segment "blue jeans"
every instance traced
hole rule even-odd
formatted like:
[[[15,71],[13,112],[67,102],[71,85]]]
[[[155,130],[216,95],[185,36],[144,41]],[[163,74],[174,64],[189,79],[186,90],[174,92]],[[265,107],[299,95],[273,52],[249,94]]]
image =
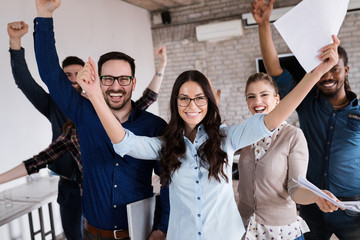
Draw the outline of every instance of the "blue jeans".
[[[58,196],[57,201],[60,207],[60,212],[63,229],[66,236],[67,240],[82,240],[83,220],[81,208],[81,200],[80,189],[78,185],[74,182],[62,181],[64,180],[60,179],[58,187]]]
[[[344,211],[340,209],[332,213],[324,213],[314,204],[311,205],[303,206],[300,207],[300,215],[306,222],[310,228],[310,232],[304,234],[306,240],[326,240],[330,239],[331,235],[334,234],[341,240],[360,240],[360,215],[353,212],[350,212],[347,210]]]

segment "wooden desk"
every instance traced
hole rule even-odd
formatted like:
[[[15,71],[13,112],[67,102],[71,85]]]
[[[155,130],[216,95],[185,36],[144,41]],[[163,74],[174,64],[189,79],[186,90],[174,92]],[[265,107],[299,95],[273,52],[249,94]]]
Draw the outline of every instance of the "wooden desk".
[[[52,201],[56,200],[58,189],[58,182],[59,178],[55,176],[53,177],[46,177],[40,178],[35,181],[28,183],[22,184],[12,188],[11,189],[13,204],[11,207],[6,207],[3,199],[0,200],[0,226],[4,225],[25,214],[28,214],[29,220],[31,239],[35,240],[35,235],[40,234],[43,240],[45,240],[45,236],[50,234],[52,235],[52,239],[56,240],[54,225],[52,209]],[[51,231],[45,232],[42,209],[42,205],[48,204]],[[38,209],[40,225],[40,229],[38,231],[34,231],[32,213],[32,211]]]

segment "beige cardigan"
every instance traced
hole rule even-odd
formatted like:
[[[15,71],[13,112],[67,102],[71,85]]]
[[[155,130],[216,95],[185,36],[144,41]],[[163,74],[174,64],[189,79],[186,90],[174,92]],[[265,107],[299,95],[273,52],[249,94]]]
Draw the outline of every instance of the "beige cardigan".
[[[308,160],[308,150],[306,140],[301,129],[285,123],[276,139],[271,143],[270,147],[263,157],[256,162],[253,145],[243,148],[240,153],[240,157],[238,165],[239,171],[239,186],[238,184],[239,200],[238,207],[242,218],[246,221],[255,211],[257,223],[264,224],[270,226],[280,226],[289,224],[295,222],[297,215],[295,202],[290,197],[299,186],[290,179],[294,178],[297,179],[298,175],[306,176]]]

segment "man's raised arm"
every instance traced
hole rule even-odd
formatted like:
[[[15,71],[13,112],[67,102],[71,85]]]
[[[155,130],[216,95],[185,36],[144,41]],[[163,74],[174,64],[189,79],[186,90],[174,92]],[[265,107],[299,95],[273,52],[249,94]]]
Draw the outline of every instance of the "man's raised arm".
[[[281,67],[277,52],[272,39],[272,35],[270,25],[270,18],[273,8],[273,4],[275,0],[269,0],[268,4],[265,0],[254,0],[252,4],[252,9],[251,11],[254,18],[258,25],[259,37],[261,51],[264,62],[264,64],[268,74],[272,76],[279,76],[283,71],[282,67]]]

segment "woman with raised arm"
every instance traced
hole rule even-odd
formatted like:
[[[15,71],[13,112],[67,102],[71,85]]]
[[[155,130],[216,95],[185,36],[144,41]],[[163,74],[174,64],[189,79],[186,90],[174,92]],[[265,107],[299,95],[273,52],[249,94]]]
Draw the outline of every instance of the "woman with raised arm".
[[[309,190],[298,185],[293,179],[297,179],[299,175],[305,177],[308,163],[308,150],[306,140],[302,131],[298,128],[284,122],[274,130],[272,135],[268,136],[253,144],[241,149],[238,165],[239,175],[239,183],[238,188],[239,198],[238,207],[246,229],[246,233],[244,239],[292,239],[300,240],[304,239],[303,233],[308,232],[309,229],[304,220],[298,216],[296,209],[296,203],[301,204],[309,204],[316,203],[323,212],[331,212],[337,208],[329,204],[324,199],[319,197]],[[249,77],[246,84],[245,91],[246,100],[249,110],[253,114],[261,113],[267,114],[273,110],[279,103],[280,99],[276,82],[268,75],[264,73],[256,73]],[[336,199],[329,191],[323,190],[331,197]]]
[[[125,129],[112,113],[105,102],[100,89],[101,82],[95,64],[90,58],[84,69],[78,75],[77,81],[87,93],[102,123],[114,146],[115,151],[121,156],[128,155],[141,159],[161,159],[163,182],[168,181],[170,190],[170,202],[171,210],[167,238],[172,240],[187,239],[218,239],[237,240],[241,238],[244,233],[244,227],[234,199],[231,176],[234,152],[267,136],[289,116],[324,73],[330,69],[337,61],[338,55],[336,50],[340,41],[334,36],[334,43],[323,48],[320,58],[323,62],[319,66],[306,76],[288,96],[282,100],[274,110],[267,114],[255,114],[244,123],[228,127],[222,124],[220,115],[212,89],[208,80],[203,74],[197,71],[186,71],[179,75],[174,84],[171,95],[170,102],[171,118],[162,138],[153,138],[137,136]]]

